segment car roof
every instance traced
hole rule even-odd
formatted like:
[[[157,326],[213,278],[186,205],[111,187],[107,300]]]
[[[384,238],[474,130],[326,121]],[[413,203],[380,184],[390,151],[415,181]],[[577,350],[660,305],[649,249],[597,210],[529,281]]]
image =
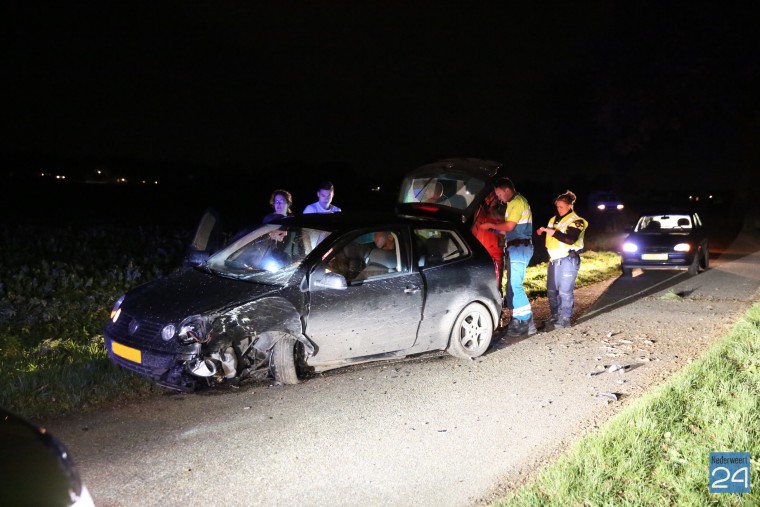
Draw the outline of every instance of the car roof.
[[[455,228],[462,226],[455,221],[448,220],[443,217],[439,218],[432,216],[414,216],[402,215],[390,212],[341,212],[337,213],[315,214],[305,214],[286,217],[271,221],[269,225],[280,225],[302,227],[331,231],[378,227],[402,224],[413,226]]]
[[[691,215],[695,213],[698,214],[696,210],[682,209],[675,209],[653,209],[653,210],[640,213],[639,218],[644,216],[667,215]]]

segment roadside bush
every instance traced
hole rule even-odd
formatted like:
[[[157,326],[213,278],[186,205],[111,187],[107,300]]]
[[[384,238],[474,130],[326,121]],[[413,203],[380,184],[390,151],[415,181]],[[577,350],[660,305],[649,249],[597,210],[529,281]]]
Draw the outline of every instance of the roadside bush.
[[[142,381],[111,366],[106,356],[101,332],[113,302],[128,289],[170,272],[180,265],[189,237],[187,232],[165,229],[159,226],[69,226],[65,227],[12,225],[0,224],[0,332],[0,405],[29,417],[83,406],[95,399],[101,400],[117,395],[104,387],[118,383],[135,390]]]

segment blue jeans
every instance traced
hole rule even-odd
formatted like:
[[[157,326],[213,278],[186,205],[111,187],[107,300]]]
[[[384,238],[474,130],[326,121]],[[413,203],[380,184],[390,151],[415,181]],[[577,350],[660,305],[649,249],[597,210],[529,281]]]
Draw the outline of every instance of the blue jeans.
[[[570,319],[572,316],[574,304],[574,288],[580,264],[580,257],[576,255],[570,255],[570,256],[549,262],[547,276],[547,295],[551,314],[560,316],[561,318]]]
[[[508,246],[506,253],[505,266],[507,281],[505,302],[507,307],[512,310],[512,317],[522,321],[526,321],[532,318],[532,310],[523,286],[523,282],[528,264],[533,254],[534,249],[532,245]]]

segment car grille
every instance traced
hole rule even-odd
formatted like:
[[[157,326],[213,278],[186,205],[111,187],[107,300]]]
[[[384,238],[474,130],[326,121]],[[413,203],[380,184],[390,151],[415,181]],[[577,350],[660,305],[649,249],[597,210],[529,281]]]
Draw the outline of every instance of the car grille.
[[[161,338],[162,323],[147,321],[149,320],[137,319],[132,315],[122,312],[118,320],[115,324],[111,323],[106,327],[107,334],[113,339],[120,343],[144,350],[149,349],[163,352],[174,353],[180,352],[182,349],[181,345],[174,339],[167,342]],[[131,325],[137,327],[131,333],[130,329]]]

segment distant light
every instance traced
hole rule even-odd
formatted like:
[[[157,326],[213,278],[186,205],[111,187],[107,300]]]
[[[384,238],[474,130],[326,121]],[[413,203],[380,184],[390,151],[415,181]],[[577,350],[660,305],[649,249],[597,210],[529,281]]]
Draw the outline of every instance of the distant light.
[[[606,209],[606,205],[604,204],[600,204],[596,207],[600,210],[604,210]]]
[[[46,174],[44,173],[40,173],[41,178],[42,177],[45,177]]]
[[[713,195],[709,195],[709,199],[713,199]]]
[[[156,180],[154,182],[155,185],[158,185],[159,182]]]
[[[621,203],[622,204],[617,204],[617,206],[616,206],[618,210],[620,210],[624,209],[624,205]]]
[[[96,172],[98,175],[102,174],[102,171],[100,170],[96,170]]]
[[[379,186],[375,187],[373,187],[372,186],[371,191],[375,192],[379,192],[381,189],[381,187]]]

